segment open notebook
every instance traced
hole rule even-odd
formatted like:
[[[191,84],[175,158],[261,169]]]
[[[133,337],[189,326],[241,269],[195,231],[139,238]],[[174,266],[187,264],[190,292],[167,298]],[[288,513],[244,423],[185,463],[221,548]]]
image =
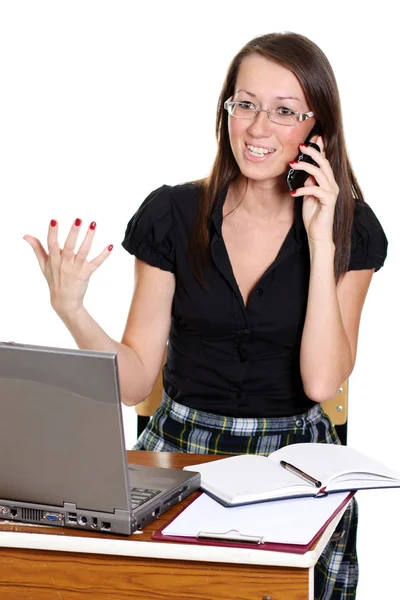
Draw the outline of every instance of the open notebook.
[[[202,489],[227,506],[232,506],[263,501],[306,496],[321,496],[333,492],[392,487],[400,487],[400,474],[350,447],[331,444],[311,443],[301,443],[286,446],[272,453],[268,457],[257,455],[239,455],[208,463],[189,466],[184,469],[200,472]]]

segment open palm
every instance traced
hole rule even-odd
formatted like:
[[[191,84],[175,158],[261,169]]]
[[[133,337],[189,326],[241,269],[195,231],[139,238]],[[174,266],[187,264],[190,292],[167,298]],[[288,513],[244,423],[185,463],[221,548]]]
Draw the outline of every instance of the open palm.
[[[82,243],[75,254],[77,241],[81,226],[81,220],[76,218],[66,239],[64,247],[60,248],[58,237],[58,223],[52,219],[49,225],[47,241],[48,253],[40,241],[35,237],[27,235],[23,238],[30,244],[34,251],[47,282],[50,290],[51,305],[62,318],[72,314],[83,306],[83,300],[91,275],[106,259],[112,249],[111,245],[106,248],[96,257],[90,261],[86,260],[91,248],[96,227],[96,223],[92,222],[89,227]]]

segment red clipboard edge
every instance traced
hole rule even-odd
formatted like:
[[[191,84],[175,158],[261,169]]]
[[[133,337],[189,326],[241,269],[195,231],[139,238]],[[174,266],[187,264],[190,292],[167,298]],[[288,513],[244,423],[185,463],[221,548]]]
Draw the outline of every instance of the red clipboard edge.
[[[192,543],[202,545],[255,549],[289,553],[298,554],[304,554],[309,551],[315,542],[322,534],[333,519],[352,499],[356,492],[350,492],[339,506],[310,541],[310,542],[304,545],[294,544],[289,544],[266,542],[259,544],[235,541],[230,542],[225,540],[220,541],[215,539],[210,540],[206,539],[200,539],[195,537],[164,535],[163,530],[168,526],[193,502],[202,494],[197,492],[195,497],[187,504],[162,527],[152,535],[152,539],[159,541],[163,541],[175,543]]]

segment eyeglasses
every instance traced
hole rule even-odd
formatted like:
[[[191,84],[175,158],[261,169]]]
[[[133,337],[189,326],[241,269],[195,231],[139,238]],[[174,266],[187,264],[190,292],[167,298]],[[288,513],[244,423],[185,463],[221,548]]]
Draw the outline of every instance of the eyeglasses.
[[[224,102],[224,107],[232,117],[242,119],[253,120],[261,112],[266,112],[271,122],[286,126],[296,126],[303,121],[314,116],[314,112],[302,113],[298,112],[283,106],[272,109],[262,109],[251,101],[232,101],[232,96]]]

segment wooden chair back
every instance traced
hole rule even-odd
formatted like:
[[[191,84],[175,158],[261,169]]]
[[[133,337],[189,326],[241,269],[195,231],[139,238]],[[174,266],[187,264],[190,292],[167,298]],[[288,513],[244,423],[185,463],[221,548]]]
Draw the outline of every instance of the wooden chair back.
[[[348,380],[346,380],[339,388],[338,392],[335,397],[322,403],[322,407],[325,413],[329,416],[331,420],[334,425],[344,425],[347,423],[348,411]]]

